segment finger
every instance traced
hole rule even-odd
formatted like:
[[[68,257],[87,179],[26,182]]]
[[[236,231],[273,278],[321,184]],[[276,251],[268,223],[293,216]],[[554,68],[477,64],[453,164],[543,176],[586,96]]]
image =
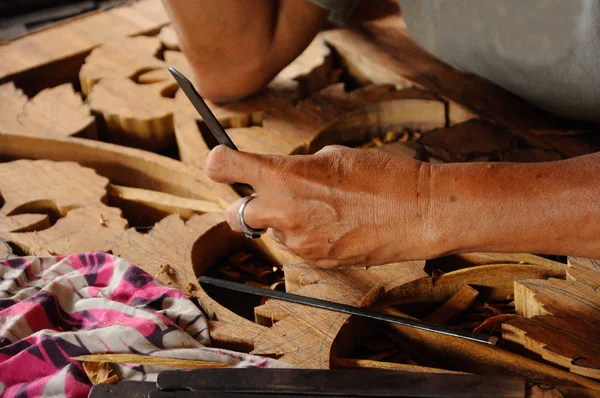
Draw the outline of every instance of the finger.
[[[265,228],[269,227],[269,207],[264,204],[260,196],[256,196],[245,206],[243,214],[246,225],[255,229]],[[226,212],[226,218],[229,225],[233,231],[241,232],[238,217],[239,210],[245,199],[242,198],[230,205]]]
[[[225,183],[243,183],[250,184],[256,189],[262,180],[264,176],[272,167],[274,160],[278,156],[268,155],[262,155],[238,151],[236,151],[223,145],[219,145],[209,152],[205,166],[205,171],[208,177],[216,182]]]

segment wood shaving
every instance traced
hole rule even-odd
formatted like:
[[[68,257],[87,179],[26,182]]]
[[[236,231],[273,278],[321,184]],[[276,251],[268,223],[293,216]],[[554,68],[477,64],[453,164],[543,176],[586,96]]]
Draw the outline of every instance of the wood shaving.
[[[103,215],[102,213],[100,214],[100,218],[99,222],[101,226],[106,227],[108,226],[106,222],[106,220]]]
[[[193,283],[189,282],[185,287],[186,291],[190,292],[191,293],[195,291],[196,290],[196,286]]]
[[[82,364],[84,370],[89,379],[93,385],[102,384],[114,384],[120,381],[118,376],[114,374],[114,371],[110,363],[104,362],[88,362],[84,361]]]

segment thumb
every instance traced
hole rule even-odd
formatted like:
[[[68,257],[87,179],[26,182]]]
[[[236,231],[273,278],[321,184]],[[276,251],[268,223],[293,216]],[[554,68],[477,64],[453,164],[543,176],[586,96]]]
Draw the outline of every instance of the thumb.
[[[245,183],[251,185],[256,189],[265,173],[270,170],[271,163],[267,160],[272,156],[236,151],[224,145],[219,145],[210,151],[205,164],[205,173],[211,180],[221,183]]]

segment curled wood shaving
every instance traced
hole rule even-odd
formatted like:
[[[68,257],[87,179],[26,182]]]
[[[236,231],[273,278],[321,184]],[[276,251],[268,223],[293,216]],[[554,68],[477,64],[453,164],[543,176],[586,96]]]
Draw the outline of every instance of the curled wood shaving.
[[[84,370],[89,379],[93,385],[102,384],[113,384],[118,383],[119,379],[117,375],[113,374],[114,370],[110,364],[106,362],[88,362],[84,361],[82,364]]]

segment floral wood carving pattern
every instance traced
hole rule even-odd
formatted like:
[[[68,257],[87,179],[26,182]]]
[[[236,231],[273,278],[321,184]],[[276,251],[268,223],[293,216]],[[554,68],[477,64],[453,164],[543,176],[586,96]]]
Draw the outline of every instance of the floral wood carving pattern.
[[[542,280],[523,280],[515,283],[515,302],[517,312],[525,318],[510,320],[502,325],[504,338],[521,344],[528,349],[542,355],[544,359],[567,368],[572,372],[600,380],[600,293],[600,260],[570,257],[568,261],[567,280],[554,279]]]
[[[45,89],[30,99],[11,82],[0,86],[0,132],[29,135],[65,137],[70,136],[79,136],[89,138],[96,138],[96,128],[94,120],[87,105],[83,103],[80,95],[76,93],[70,84],[65,84],[55,87]]]

